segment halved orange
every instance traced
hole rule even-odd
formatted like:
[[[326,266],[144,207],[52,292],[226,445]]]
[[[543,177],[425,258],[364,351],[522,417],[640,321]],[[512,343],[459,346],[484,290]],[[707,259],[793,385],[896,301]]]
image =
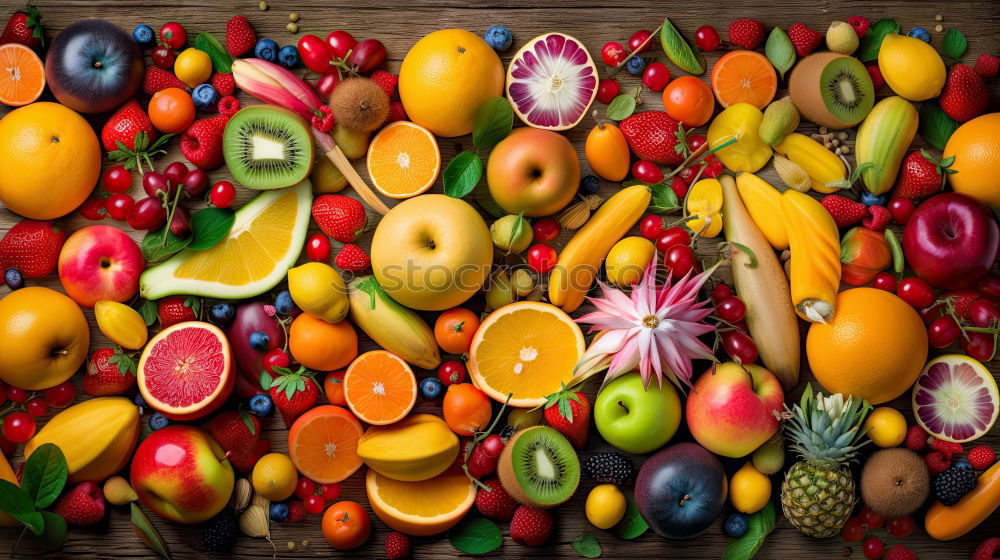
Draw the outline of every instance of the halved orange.
[[[289,455],[297,470],[310,479],[319,483],[328,484],[339,482],[347,478],[363,465],[357,454],[357,444],[364,430],[356,418],[347,410],[341,407],[332,405],[321,405],[306,412],[295,421],[289,431],[288,438]]]
[[[436,182],[441,166],[441,157],[439,147],[433,134],[424,127],[409,121],[397,121],[383,128],[371,141],[367,155],[367,165],[372,184],[382,195],[399,199],[413,197],[426,191]]]
[[[45,75],[43,63],[36,53],[26,46],[15,43],[10,43],[0,46],[0,103],[14,107],[26,105],[33,102],[39,98],[45,87]]]
[[[458,468],[453,467],[443,473],[428,480],[413,482],[398,481],[384,476],[370,468],[366,476],[366,489],[370,505],[377,516],[390,528],[403,533],[416,536],[428,536],[443,532],[457,524],[470,509],[476,499],[476,488],[470,479]]]
[[[512,394],[509,404],[516,407],[533,407],[544,404],[546,396],[559,390],[562,384],[571,381],[573,369],[585,350],[584,338],[579,326],[561,309],[546,303],[524,301],[503,306],[489,315],[481,324],[472,342],[468,370],[474,385],[495,400],[505,402],[508,394]]]
[[[745,50],[735,50],[724,55],[716,62],[711,75],[712,88],[721,106],[725,108],[738,103],[745,102],[762,109],[773,99],[777,90],[777,75],[773,66],[764,55],[757,52]]]
[[[384,350],[375,350],[363,354],[355,359],[349,366],[343,379],[344,396],[350,409],[361,421],[374,425],[384,425],[393,423],[405,417],[415,404],[417,392],[417,382],[410,366],[396,355]]]

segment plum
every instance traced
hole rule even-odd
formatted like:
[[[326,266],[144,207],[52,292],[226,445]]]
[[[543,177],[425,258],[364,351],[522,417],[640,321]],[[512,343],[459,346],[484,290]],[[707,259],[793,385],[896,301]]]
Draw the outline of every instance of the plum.
[[[694,537],[712,525],[723,509],[727,495],[727,480],[723,466],[715,456],[700,445],[686,442],[668,447],[655,454],[642,466],[635,483],[635,500],[640,514],[654,531],[663,537],[673,539],[685,539]]]
[[[58,34],[52,43],[47,55],[45,66],[47,82],[58,101],[77,112],[86,113],[101,113],[115,109],[134,96],[143,81],[144,67],[142,53],[130,34],[108,21],[88,18],[71,24]]]

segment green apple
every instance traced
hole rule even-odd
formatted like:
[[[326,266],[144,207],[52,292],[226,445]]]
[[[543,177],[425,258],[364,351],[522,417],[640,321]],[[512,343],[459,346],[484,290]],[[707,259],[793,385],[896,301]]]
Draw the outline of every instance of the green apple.
[[[651,381],[648,389],[644,388],[641,376],[637,371],[619,377],[610,382],[598,395],[594,407],[595,423],[602,437],[618,449],[635,454],[648,453],[666,444],[676,432],[680,424],[682,411],[679,397],[671,382],[665,379],[659,387],[655,381]]]
[[[506,215],[495,221],[490,227],[490,233],[494,246],[503,251],[519,253],[527,249],[533,239],[533,229],[526,219],[518,215]]]

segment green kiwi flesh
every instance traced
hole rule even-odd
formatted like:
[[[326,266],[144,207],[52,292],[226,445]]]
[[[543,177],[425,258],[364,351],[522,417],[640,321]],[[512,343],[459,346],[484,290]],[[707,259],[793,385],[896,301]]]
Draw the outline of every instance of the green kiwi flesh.
[[[223,150],[225,161],[236,182],[252,189],[265,190],[287,187],[298,183],[309,175],[314,159],[314,149],[308,123],[295,113],[276,106],[256,105],[241,110],[229,120],[224,131]]]
[[[568,440],[553,428],[542,426],[536,426],[517,432],[512,440],[506,445],[499,461],[498,472],[502,486],[519,503],[539,508],[550,508],[565,502],[573,496],[579,483],[580,475],[580,465],[576,452]]]
[[[819,125],[834,129],[849,128],[859,123],[868,115],[874,104],[874,89],[870,76],[861,62],[854,58],[830,52],[821,52],[807,56],[794,67],[789,78],[789,95],[803,117]]]

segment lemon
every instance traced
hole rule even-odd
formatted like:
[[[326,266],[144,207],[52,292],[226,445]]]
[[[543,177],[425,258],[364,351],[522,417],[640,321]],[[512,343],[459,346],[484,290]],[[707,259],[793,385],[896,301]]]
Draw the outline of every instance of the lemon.
[[[124,304],[108,300],[100,300],[95,305],[94,310],[96,321],[101,332],[113,342],[124,348],[135,350],[143,347],[148,339],[148,331],[146,323],[136,310]]]
[[[212,72],[212,63],[210,58],[207,53],[198,49],[191,47],[181,52],[175,60],[173,69],[176,76],[187,85],[192,88],[208,81]]]
[[[751,462],[747,462],[744,466],[735,473],[730,482],[730,499],[733,506],[739,511],[746,514],[751,514],[763,508],[770,500],[772,488],[770,479],[755,468]]]
[[[291,297],[297,306],[305,312],[330,323],[336,323],[344,319],[349,311],[349,301],[347,297],[346,286],[340,274],[329,265],[318,262],[311,262],[288,270],[288,284]]]
[[[585,507],[586,515],[591,524],[600,529],[607,529],[617,524],[625,514],[627,503],[624,495],[618,487],[612,484],[602,484],[592,489],[587,498]]]
[[[905,439],[907,431],[906,418],[897,410],[890,407],[878,407],[872,411],[865,423],[869,437],[875,445],[885,448],[899,446]]]
[[[605,264],[608,280],[617,286],[626,287],[636,284],[642,277],[647,267],[655,255],[655,245],[647,239],[637,236],[631,236],[618,241],[611,249],[606,257]]]
[[[886,82],[896,94],[911,101],[923,101],[939,95],[945,83],[946,71],[944,63],[937,51],[929,44],[919,39],[892,33],[885,36],[879,50],[878,63]]]
[[[287,455],[279,453],[270,453],[260,458],[252,470],[251,480],[255,493],[273,502],[285,500],[292,495],[297,485],[298,473],[292,461]]]

